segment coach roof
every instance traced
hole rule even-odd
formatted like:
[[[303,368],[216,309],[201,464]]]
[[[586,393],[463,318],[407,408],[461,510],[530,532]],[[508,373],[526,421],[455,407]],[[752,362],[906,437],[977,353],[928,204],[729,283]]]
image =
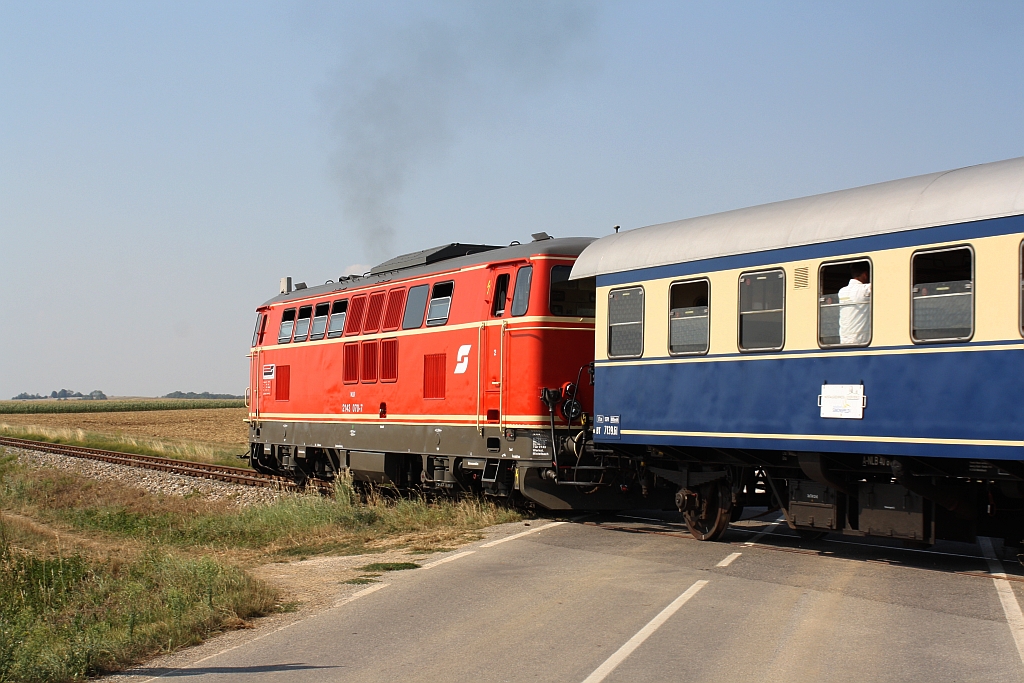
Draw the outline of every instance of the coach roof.
[[[640,228],[601,238],[585,249],[572,270],[573,279],[706,259],[1000,217],[1024,213],[1024,156],[1014,159],[914,177]]]
[[[277,296],[266,302],[262,306],[289,301],[296,301],[351,289],[359,289],[379,284],[437,273],[443,273],[487,263],[524,259],[537,255],[557,255],[574,257],[581,253],[596,238],[586,237],[554,238],[503,247],[496,247],[463,256],[438,261],[421,265],[373,273],[362,277],[358,276],[294,291]],[[397,257],[374,268],[375,271],[388,263],[406,262],[404,257]],[[419,256],[436,250],[426,250],[406,256]],[[485,247],[485,245],[462,245],[474,247]]]

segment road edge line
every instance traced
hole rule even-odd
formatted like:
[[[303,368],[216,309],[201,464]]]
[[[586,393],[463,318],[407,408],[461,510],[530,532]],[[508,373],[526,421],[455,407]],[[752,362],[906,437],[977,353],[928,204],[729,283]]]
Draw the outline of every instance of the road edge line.
[[[989,566],[1005,617],[1023,665],[1024,663],[1024,615],[1010,583],[1005,577],[1002,564],[995,554],[990,537],[979,536],[977,540]]]
[[[422,565],[419,569],[430,569],[442,564],[473,554],[476,551],[471,550],[465,551]]]
[[[555,526],[566,524],[569,522],[563,521],[556,521],[539,527],[528,530],[509,536],[483,544],[478,547],[485,548],[490,548],[505,542],[513,540],[531,534],[536,533]]]

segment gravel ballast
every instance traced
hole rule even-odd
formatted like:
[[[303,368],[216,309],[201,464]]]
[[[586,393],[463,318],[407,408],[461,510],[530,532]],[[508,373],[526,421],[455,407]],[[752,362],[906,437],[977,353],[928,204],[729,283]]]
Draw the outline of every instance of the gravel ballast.
[[[74,472],[90,478],[120,482],[155,494],[185,496],[199,496],[212,501],[229,501],[242,507],[270,503],[282,496],[296,494],[269,488],[255,487],[181,475],[166,472],[38,451],[9,447],[5,447],[6,452],[17,456],[19,463],[33,467],[41,467]]]

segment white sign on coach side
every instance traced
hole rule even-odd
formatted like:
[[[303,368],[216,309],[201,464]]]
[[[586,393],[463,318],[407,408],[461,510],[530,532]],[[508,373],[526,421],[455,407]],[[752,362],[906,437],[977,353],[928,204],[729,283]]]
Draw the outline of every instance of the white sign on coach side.
[[[863,385],[824,384],[821,388],[821,393],[818,398],[820,409],[820,417],[825,418],[852,419],[862,419],[864,408],[866,404],[866,398]]]

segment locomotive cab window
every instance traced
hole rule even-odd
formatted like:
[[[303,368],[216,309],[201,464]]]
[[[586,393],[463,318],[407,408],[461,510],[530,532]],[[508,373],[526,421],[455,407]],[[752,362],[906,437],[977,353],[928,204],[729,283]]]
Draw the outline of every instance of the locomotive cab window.
[[[419,285],[409,289],[404,312],[402,325],[402,329],[415,329],[420,327],[423,322],[429,290],[429,285]]]
[[[330,306],[328,302],[316,304],[310,337],[310,340],[320,340],[324,338],[326,331]]]
[[[642,287],[633,287],[623,289],[613,290],[609,293],[608,306],[608,353],[610,357],[620,358],[641,356],[643,352],[643,333],[644,291]]]
[[[672,355],[699,354],[707,353],[709,346],[709,284],[708,280],[673,283],[670,290],[670,329],[669,350]]]
[[[454,284],[451,280],[447,282],[433,284],[432,291],[427,314],[427,325],[431,326],[444,325],[448,320],[453,294]]]
[[[305,342],[309,333],[312,314],[312,306],[306,306],[299,309],[298,318],[295,329],[294,342]]]
[[[497,276],[494,286],[494,295],[492,305],[492,317],[502,317],[505,311],[507,302],[510,278],[510,274],[504,273]]]
[[[912,340],[918,342],[951,341],[969,339],[973,333],[973,252],[969,247],[917,252],[912,258]]]
[[[784,313],[785,275],[782,268],[741,274],[739,286],[739,348],[743,351],[765,351],[782,349],[784,342]]]
[[[556,265],[551,268],[549,308],[552,315],[561,316],[584,317],[594,317],[596,306],[596,278],[591,277],[578,280],[568,280],[573,267]]]
[[[823,347],[852,346],[867,346],[872,339],[872,297],[871,262],[865,259],[839,263],[823,264],[819,270],[819,304],[818,325],[819,345]]]
[[[529,306],[532,278],[532,266],[520,267],[517,272],[511,312],[511,316],[522,316],[526,314]]]
[[[257,316],[257,320],[254,332],[251,346],[254,347],[262,344],[266,325],[266,321],[267,315],[260,313]]]
[[[295,324],[295,320],[296,310],[294,309],[288,309],[283,312],[282,318],[279,330],[278,341],[279,344],[287,343],[290,341]]]
[[[345,321],[348,303],[348,300],[333,301],[329,324],[327,338],[334,338],[342,336],[345,325]]]

